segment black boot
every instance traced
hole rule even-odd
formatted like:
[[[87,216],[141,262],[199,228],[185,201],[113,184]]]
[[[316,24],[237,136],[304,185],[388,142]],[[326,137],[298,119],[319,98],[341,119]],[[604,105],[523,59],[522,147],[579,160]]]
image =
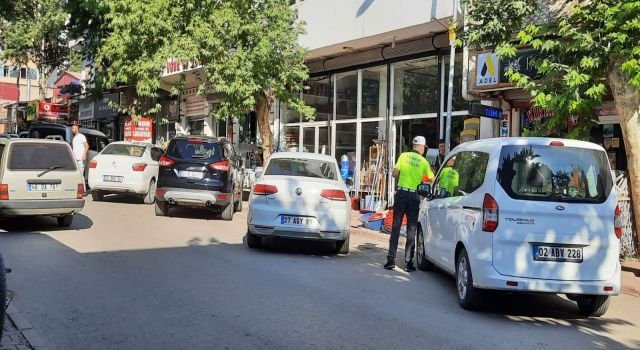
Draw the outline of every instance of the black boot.
[[[416,271],[416,269],[414,265],[413,261],[410,261],[406,263],[405,270],[407,272],[411,272]]]
[[[395,260],[392,258],[388,257],[387,259],[387,263],[384,265],[384,269],[391,270],[393,270],[394,269],[396,265],[395,264]]]

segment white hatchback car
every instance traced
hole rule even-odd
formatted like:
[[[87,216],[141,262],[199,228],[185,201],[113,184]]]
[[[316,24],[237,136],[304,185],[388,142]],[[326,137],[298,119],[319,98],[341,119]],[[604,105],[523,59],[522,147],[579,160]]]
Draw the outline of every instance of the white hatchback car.
[[[350,207],[347,198],[348,189],[340,177],[336,160],[331,156],[309,153],[273,153],[266,166],[264,173],[258,176],[250,195],[249,202],[247,243],[250,248],[257,248],[261,246],[263,237],[273,237],[333,241],[336,245],[335,251],[339,254],[349,254]]]
[[[88,182],[92,192],[93,201],[101,201],[106,193],[129,193],[141,195],[147,205],[155,202],[155,193],[159,167],[158,162],[164,152],[161,148],[155,147],[147,143],[131,142],[113,142],[108,145],[88,163],[89,171]]]
[[[435,265],[456,277],[459,304],[464,308],[474,309],[481,303],[484,290],[500,290],[518,292],[563,293],[576,302],[582,315],[599,316],[606,312],[611,297],[620,291],[619,239],[621,235],[620,216],[609,163],[604,149],[596,144],[573,140],[541,138],[499,138],[464,143],[452,151],[432,184],[421,184],[417,190],[423,198],[417,241],[417,264],[423,270],[429,270]]]

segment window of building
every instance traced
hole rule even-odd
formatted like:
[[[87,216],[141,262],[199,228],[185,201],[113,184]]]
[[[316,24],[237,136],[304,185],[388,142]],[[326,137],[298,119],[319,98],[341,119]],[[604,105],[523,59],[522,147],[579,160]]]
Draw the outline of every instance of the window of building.
[[[285,126],[284,129],[284,134],[282,140],[284,151],[299,151],[300,130],[300,126]]]
[[[304,127],[303,130],[303,146],[302,151],[304,152],[308,152],[312,153],[315,152],[315,127]]]
[[[338,74],[336,78],[337,104],[336,120],[352,119],[357,119],[358,91],[358,71]]]
[[[363,69],[362,74],[362,118],[386,117],[387,103],[387,67],[385,66]]]
[[[204,121],[205,120],[202,119],[198,120],[190,120],[188,123],[189,133],[192,135],[203,135],[204,133]]]
[[[332,119],[333,109],[333,91],[331,87],[331,81],[329,76],[315,78],[311,78],[306,82],[309,89],[304,91],[303,96],[304,103],[316,109],[316,113],[315,121],[327,121]]]
[[[342,156],[347,155],[349,162],[348,177],[353,178],[356,167],[356,149],[357,145],[356,143],[357,139],[356,135],[357,129],[357,123],[342,123],[335,125],[336,131],[335,154],[338,163],[341,164]]]
[[[434,113],[438,111],[440,87],[438,60],[436,56],[423,59],[398,63],[393,65],[393,115],[395,116]]]

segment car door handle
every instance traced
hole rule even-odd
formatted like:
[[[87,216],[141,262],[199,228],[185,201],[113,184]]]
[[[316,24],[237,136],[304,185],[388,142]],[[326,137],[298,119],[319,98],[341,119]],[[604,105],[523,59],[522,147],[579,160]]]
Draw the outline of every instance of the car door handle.
[[[437,207],[439,209],[443,209],[444,207],[444,205],[442,204],[438,204]]]

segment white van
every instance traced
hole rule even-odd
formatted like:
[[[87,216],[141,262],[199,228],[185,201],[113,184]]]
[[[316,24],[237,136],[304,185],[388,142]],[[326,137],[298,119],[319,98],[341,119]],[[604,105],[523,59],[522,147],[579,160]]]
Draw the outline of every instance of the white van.
[[[541,138],[499,138],[465,143],[455,148],[447,157],[445,164],[432,183],[419,185],[418,192],[423,198],[417,240],[417,262],[421,270],[429,270],[436,266],[455,276],[459,302],[463,308],[472,309],[481,305],[485,290],[502,290],[512,292],[562,293],[577,302],[581,315],[600,316],[606,312],[611,296],[618,294],[620,289],[619,241],[621,234],[620,216],[610,166],[604,149],[596,144],[573,140]]]
[[[81,211],[84,206],[84,179],[73,156],[70,145],[62,140],[23,139],[0,139],[0,216],[4,217],[25,216],[56,216],[59,225],[66,228],[72,224],[74,214]]]

